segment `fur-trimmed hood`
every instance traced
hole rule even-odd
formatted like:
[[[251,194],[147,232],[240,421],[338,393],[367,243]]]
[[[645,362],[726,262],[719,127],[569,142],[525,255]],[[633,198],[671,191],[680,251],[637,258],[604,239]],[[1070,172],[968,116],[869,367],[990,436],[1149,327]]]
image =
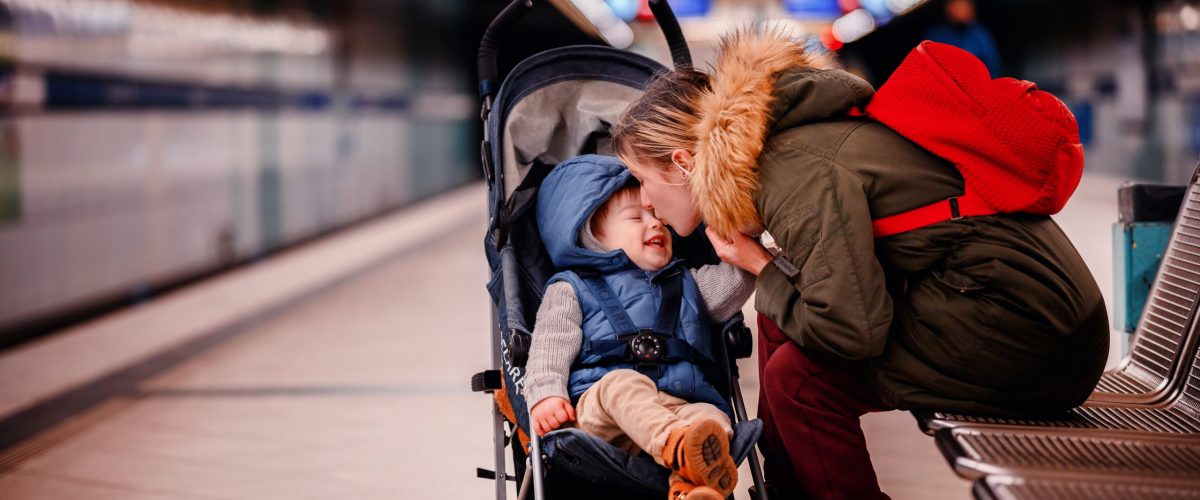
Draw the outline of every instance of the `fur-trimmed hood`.
[[[723,235],[736,231],[752,234],[761,232],[763,225],[754,201],[758,187],[758,160],[767,139],[775,132],[807,123],[842,115],[869,102],[874,91],[868,82],[836,68],[831,58],[809,52],[802,43],[778,32],[756,33],[744,29],[729,35],[723,40],[711,74],[711,89],[700,96],[695,109],[699,117],[694,165],[690,184],[693,195],[707,225]]]

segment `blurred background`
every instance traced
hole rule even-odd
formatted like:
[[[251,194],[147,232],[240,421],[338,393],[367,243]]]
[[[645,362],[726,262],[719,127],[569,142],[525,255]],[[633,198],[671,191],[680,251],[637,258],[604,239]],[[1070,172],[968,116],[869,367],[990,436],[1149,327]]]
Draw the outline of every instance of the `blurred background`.
[[[310,497],[475,498],[490,491],[470,467],[490,462],[490,402],[465,390],[470,373],[489,366],[487,272],[481,245],[487,216],[479,155],[482,134],[475,57],[482,31],[508,2],[492,0],[0,0],[0,429],[0,498],[189,497]],[[812,50],[834,53],[846,69],[879,86],[915,44],[928,37],[962,46],[984,59],[994,74],[1030,80],[1064,100],[1077,117],[1087,156],[1084,185],[1059,220],[1080,249],[1112,305],[1116,187],[1127,180],[1186,184],[1200,155],[1200,1],[1173,0],[671,0],[698,67],[709,63],[723,32],[749,25],[775,27],[805,37]],[[539,0],[500,50],[501,74],[540,50],[571,44],[609,44],[670,64],[667,48],[644,0]],[[896,498],[965,497],[969,488],[942,464],[932,444],[920,437],[872,441],[876,453],[890,453],[897,466],[879,473]],[[296,431],[254,452],[298,462],[252,475],[293,484],[291,489],[256,489],[241,475],[226,490],[207,491],[225,472],[218,463],[250,468],[266,461],[236,443],[292,428]],[[88,467],[125,454],[155,456],[137,468],[181,460],[200,467],[131,475]],[[397,414],[424,417],[422,425],[455,425],[460,452],[431,437],[397,435]],[[140,434],[153,414],[174,425],[187,418],[225,422],[198,433]],[[867,423],[869,435],[916,433],[908,416]],[[395,479],[401,469],[440,485],[442,497]],[[242,413],[195,406],[203,398],[257,405]],[[214,436],[239,418],[259,422],[232,436]],[[327,461],[315,450],[355,455],[362,460]],[[139,406],[137,411],[111,407],[114,398]],[[146,487],[146,476],[178,478]],[[314,442],[317,425],[330,441]],[[366,479],[354,471],[380,467]],[[361,433],[346,441],[337,429]],[[256,282],[246,275],[277,272]],[[1111,365],[1121,354],[1117,335]]]
[[[77,312],[106,308],[235,265],[462,184],[479,176],[476,139],[478,109],[471,66],[477,34],[471,25],[467,1],[197,1],[16,0],[0,2],[0,102],[6,110],[0,129],[0,346],[61,326]]]
[[[479,178],[474,52],[483,29],[507,2],[495,0],[452,1],[388,0],[5,0],[0,5],[0,213],[0,345],[10,345],[95,313],[233,266]],[[995,73],[1031,80],[1065,100],[1076,114],[1087,151],[1087,171],[1178,184],[1190,175],[1200,144],[1200,10],[1190,2],[1141,0],[977,1],[975,24],[992,36],[989,64]],[[945,1],[895,0],[680,0],[672,3],[699,65],[708,61],[722,32],[757,22],[811,35],[813,49],[837,52],[844,66],[878,86],[913,45],[952,22]],[[670,56],[643,0],[557,0],[539,3],[501,51],[501,72],[538,50],[566,44],[610,43],[667,63]]]

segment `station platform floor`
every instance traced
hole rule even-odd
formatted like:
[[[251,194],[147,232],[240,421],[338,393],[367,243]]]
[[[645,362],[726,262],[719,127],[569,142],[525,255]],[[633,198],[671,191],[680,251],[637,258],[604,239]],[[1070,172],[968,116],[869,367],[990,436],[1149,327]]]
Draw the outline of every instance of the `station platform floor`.
[[[490,366],[489,300],[484,287],[488,270],[480,248],[486,217],[484,186],[472,185],[148,302],[0,354],[0,479],[0,499],[313,499],[322,498],[475,499],[492,497],[495,483],[475,477],[475,467],[493,467],[490,398],[469,391],[470,374]],[[895,499],[969,499],[969,483],[956,477],[907,412],[887,412],[864,416],[864,429],[883,489]],[[1111,288],[1111,225],[1116,216],[1115,179],[1089,178],[1059,220],[1085,256],[1107,294]],[[758,386],[753,359],[744,360],[742,386],[752,415]],[[743,485],[751,484],[743,467]]]

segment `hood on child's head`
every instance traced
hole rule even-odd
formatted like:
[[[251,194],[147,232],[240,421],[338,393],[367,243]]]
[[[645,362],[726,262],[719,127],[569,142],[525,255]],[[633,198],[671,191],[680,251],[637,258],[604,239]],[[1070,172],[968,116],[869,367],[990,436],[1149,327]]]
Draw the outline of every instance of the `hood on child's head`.
[[[628,170],[616,157],[597,155],[584,155],[567,160],[555,167],[542,183],[538,195],[536,218],[542,241],[552,261],[557,268],[589,268],[601,272],[611,272],[635,266],[622,250],[602,253],[584,248],[579,241],[580,231],[594,213],[614,194],[621,189],[637,183]]]

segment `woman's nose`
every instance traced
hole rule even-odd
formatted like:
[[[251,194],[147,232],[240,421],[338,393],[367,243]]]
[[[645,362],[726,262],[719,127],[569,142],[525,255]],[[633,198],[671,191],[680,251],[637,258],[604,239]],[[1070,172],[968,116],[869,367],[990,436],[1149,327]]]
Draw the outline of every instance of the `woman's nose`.
[[[653,211],[654,208],[647,193],[645,189],[641,189],[639,193],[640,201],[642,206],[648,210]]]

